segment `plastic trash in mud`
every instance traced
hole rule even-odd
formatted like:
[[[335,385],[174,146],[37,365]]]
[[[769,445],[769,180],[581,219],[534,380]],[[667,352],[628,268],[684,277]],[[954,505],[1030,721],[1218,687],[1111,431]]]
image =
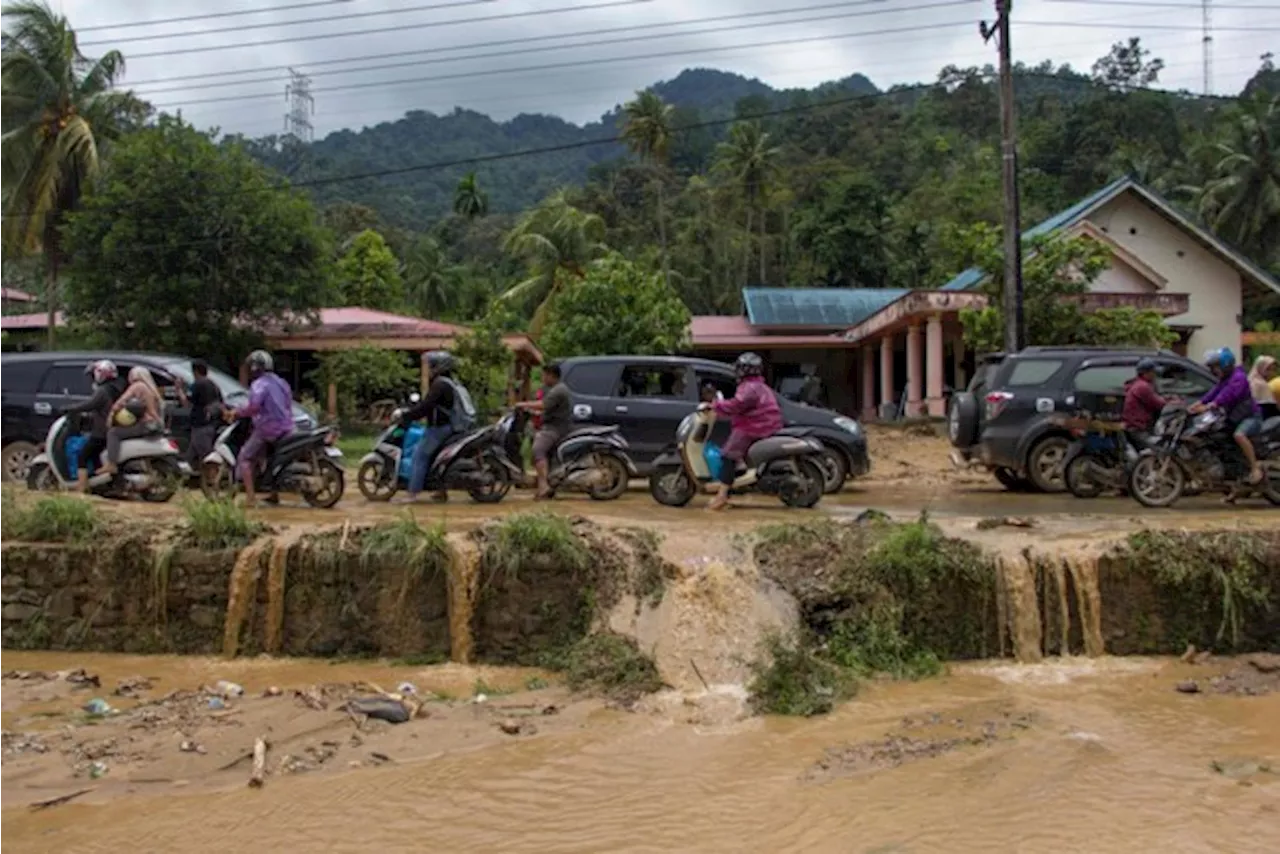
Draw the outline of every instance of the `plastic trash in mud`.
[[[265,689],[262,696],[265,697],[277,697],[282,695],[282,689],[273,685]]]
[[[473,702],[477,704],[481,704],[486,703],[488,699],[487,695],[483,693],[479,693],[474,696]]]
[[[93,698],[82,707],[85,712],[91,715],[98,716],[103,716],[111,713],[113,710],[106,700],[99,698]]]
[[[204,754],[207,752],[205,747],[192,740],[185,740],[180,744],[179,748],[181,752]]]
[[[220,695],[224,698],[241,697],[244,693],[243,687],[236,683],[225,680],[219,680],[214,687],[214,692]]]
[[[412,716],[410,709],[402,702],[386,697],[366,697],[353,699],[348,702],[348,709],[354,713],[363,714],[368,717],[396,724],[407,722]]]
[[[223,710],[227,708],[226,704],[221,697],[214,696],[210,698],[207,705],[208,709],[214,711]]]
[[[399,684],[396,689],[397,693],[406,696],[413,696],[417,694],[416,686],[409,682],[406,681]]]
[[[92,779],[98,779],[107,774],[108,770],[106,763],[99,761],[94,761],[89,767],[89,777]]]

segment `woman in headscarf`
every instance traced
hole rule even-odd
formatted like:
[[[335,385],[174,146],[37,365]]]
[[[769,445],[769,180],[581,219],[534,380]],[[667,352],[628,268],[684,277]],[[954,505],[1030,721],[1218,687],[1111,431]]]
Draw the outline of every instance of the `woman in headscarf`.
[[[124,440],[153,435],[163,432],[163,399],[150,371],[146,367],[136,366],[128,373],[129,385],[116,401],[111,410],[111,425],[107,437],[107,473],[114,474],[119,464],[121,444]]]
[[[1257,358],[1248,376],[1251,392],[1261,411],[1263,420],[1279,415],[1277,409],[1277,401],[1273,388],[1276,371],[1276,361],[1273,357],[1265,355]]]

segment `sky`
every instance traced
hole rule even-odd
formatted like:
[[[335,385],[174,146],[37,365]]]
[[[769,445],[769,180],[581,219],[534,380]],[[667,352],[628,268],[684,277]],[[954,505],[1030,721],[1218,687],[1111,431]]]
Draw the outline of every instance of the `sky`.
[[[116,0],[48,0],[78,31],[82,51],[91,58],[115,47],[128,63],[123,83],[164,111],[179,111],[197,126],[258,136],[282,131],[290,67],[310,76],[315,136],[396,119],[411,109],[443,113],[462,106],[503,120],[519,113],[550,113],[577,123],[593,121],[640,89],[692,67],[715,68],[757,78],[777,88],[808,87],[861,72],[879,86],[930,81],[944,65],[979,66],[996,60],[995,43],[983,44],[978,22],[995,17],[992,0],[474,0]],[[1203,91],[1202,8],[1194,0],[1021,0],[1014,7],[1012,45],[1015,59],[1032,65],[1047,59],[1085,71],[1115,43],[1135,35],[1166,64],[1158,87]],[[1280,48],[1280,0],[1218,2],[1212,10],[1213,93],[1236,94],[1259,66],[1261,53]]]

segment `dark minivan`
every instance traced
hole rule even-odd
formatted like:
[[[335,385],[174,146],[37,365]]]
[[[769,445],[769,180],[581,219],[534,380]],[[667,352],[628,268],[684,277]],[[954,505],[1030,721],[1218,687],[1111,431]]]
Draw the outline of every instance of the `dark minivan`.
[[[149,353],[97,351],[58,352],[6,353],[0,361],[0,399],[3,479],[24,482],[28,465],[63,408],[86,399],[92,394],[92,380],[84,371],[88,364],[99,359],[109,359],[115,363],[122,378],[135,366],[148,367],[166,399],[166,421],[172,435],[184,452],[190,435],[189,410],[179,406],[174,384],[180,380],[188,388],[193,381],[192,360],[183,356]],[[248,390],[236,380],[223,372],[210,368],[209,375],[229,405],[241,405],[247,400]],[[315,428],[315,421],[305,410],[294,404],[294,420],[299,430]]]
[[[731,366],[710,360],[665,356],[604,356],[567,358],[561,362],[563,380],[572,394],[574,420],[586,424],[619,426],[630,447],[631,456],[644,476],[655,459],[673,444],[678,424],[697,407],[700,387],[709,383],[728,398],[736,392],[736,379]],[[802,404],[778,394],[778,400],[787,425],[808,427],[827,450],[822,462],[826,492],[839,490],[847,478],[866,474],[870,468],[864,431],[856,420],[832,411]],[[730,430],[726,420],[719,420],[712,437],[722,444]]]

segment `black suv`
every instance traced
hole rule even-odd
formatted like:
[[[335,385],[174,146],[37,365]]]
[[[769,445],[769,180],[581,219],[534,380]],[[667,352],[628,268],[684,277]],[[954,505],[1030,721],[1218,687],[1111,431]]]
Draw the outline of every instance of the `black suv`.
[[[562,378],[572,393],[574,420],[584,423],[619,426],[641,473],[646,475],[653,460],[672,445],[679,422],[697,407],[700,388],[709,383],[728,398],[736,392],[736,380],[732,367],[723,363],[696,358],[649,356],[572,357],[561,362]],[[813,428],[813,437],[821,441],[827,450],[822,462],[828,493],[839,490],[847,477],[863,475],[870,470],[865,434],[856,420],[831,411],[798,403],[779,395],[778,400],[786,425]],[[722,444],[729,431],[728,421],[719,420],[712,437]]]
[[[150,370],[166,400],[166,417],[171,433],[184,451],[190,435],[189,409],[178,407],[175,382],[181,380],[188,388],[193,379],[191,359],[182,356],[129,352],[55,352],[5,354],[0,365],[0,409],[2,413],[3,475],[4,480],[25,481],[27,468],[39,445],[44,442],[49,428],[66,406],[86,400],[92,393],[92,380],[84,371],[88,364],[99,359],[112,359],[123,378],[133,367],[144,366]],[[209,376],[221,391],[224,399],[229,405],[240,405],[247,400],[247,389],[228,375],[210,367]],[[314,428],[314,419],[295,403],[294,418],[299,430]]]
[[[956,449],[952,458],[957,464],[984,465],[1006,488],[1059,492],[1065,488],[1059,469],[1071,436],[1050,417],[1053,413],[1073,412],[1077,393],[1123,396],[1126,382],[1134,377],[1137,362],[1144,357],[1156,360],[1158,367],[1157,389],[1162,395],[1198,399],[1216,383],[1208,369],[1170,351],[1145,349],[1031,347],[1009,357],[999,353],[982,359],[967,391],[954,395],[948,417],[949,438]]]

